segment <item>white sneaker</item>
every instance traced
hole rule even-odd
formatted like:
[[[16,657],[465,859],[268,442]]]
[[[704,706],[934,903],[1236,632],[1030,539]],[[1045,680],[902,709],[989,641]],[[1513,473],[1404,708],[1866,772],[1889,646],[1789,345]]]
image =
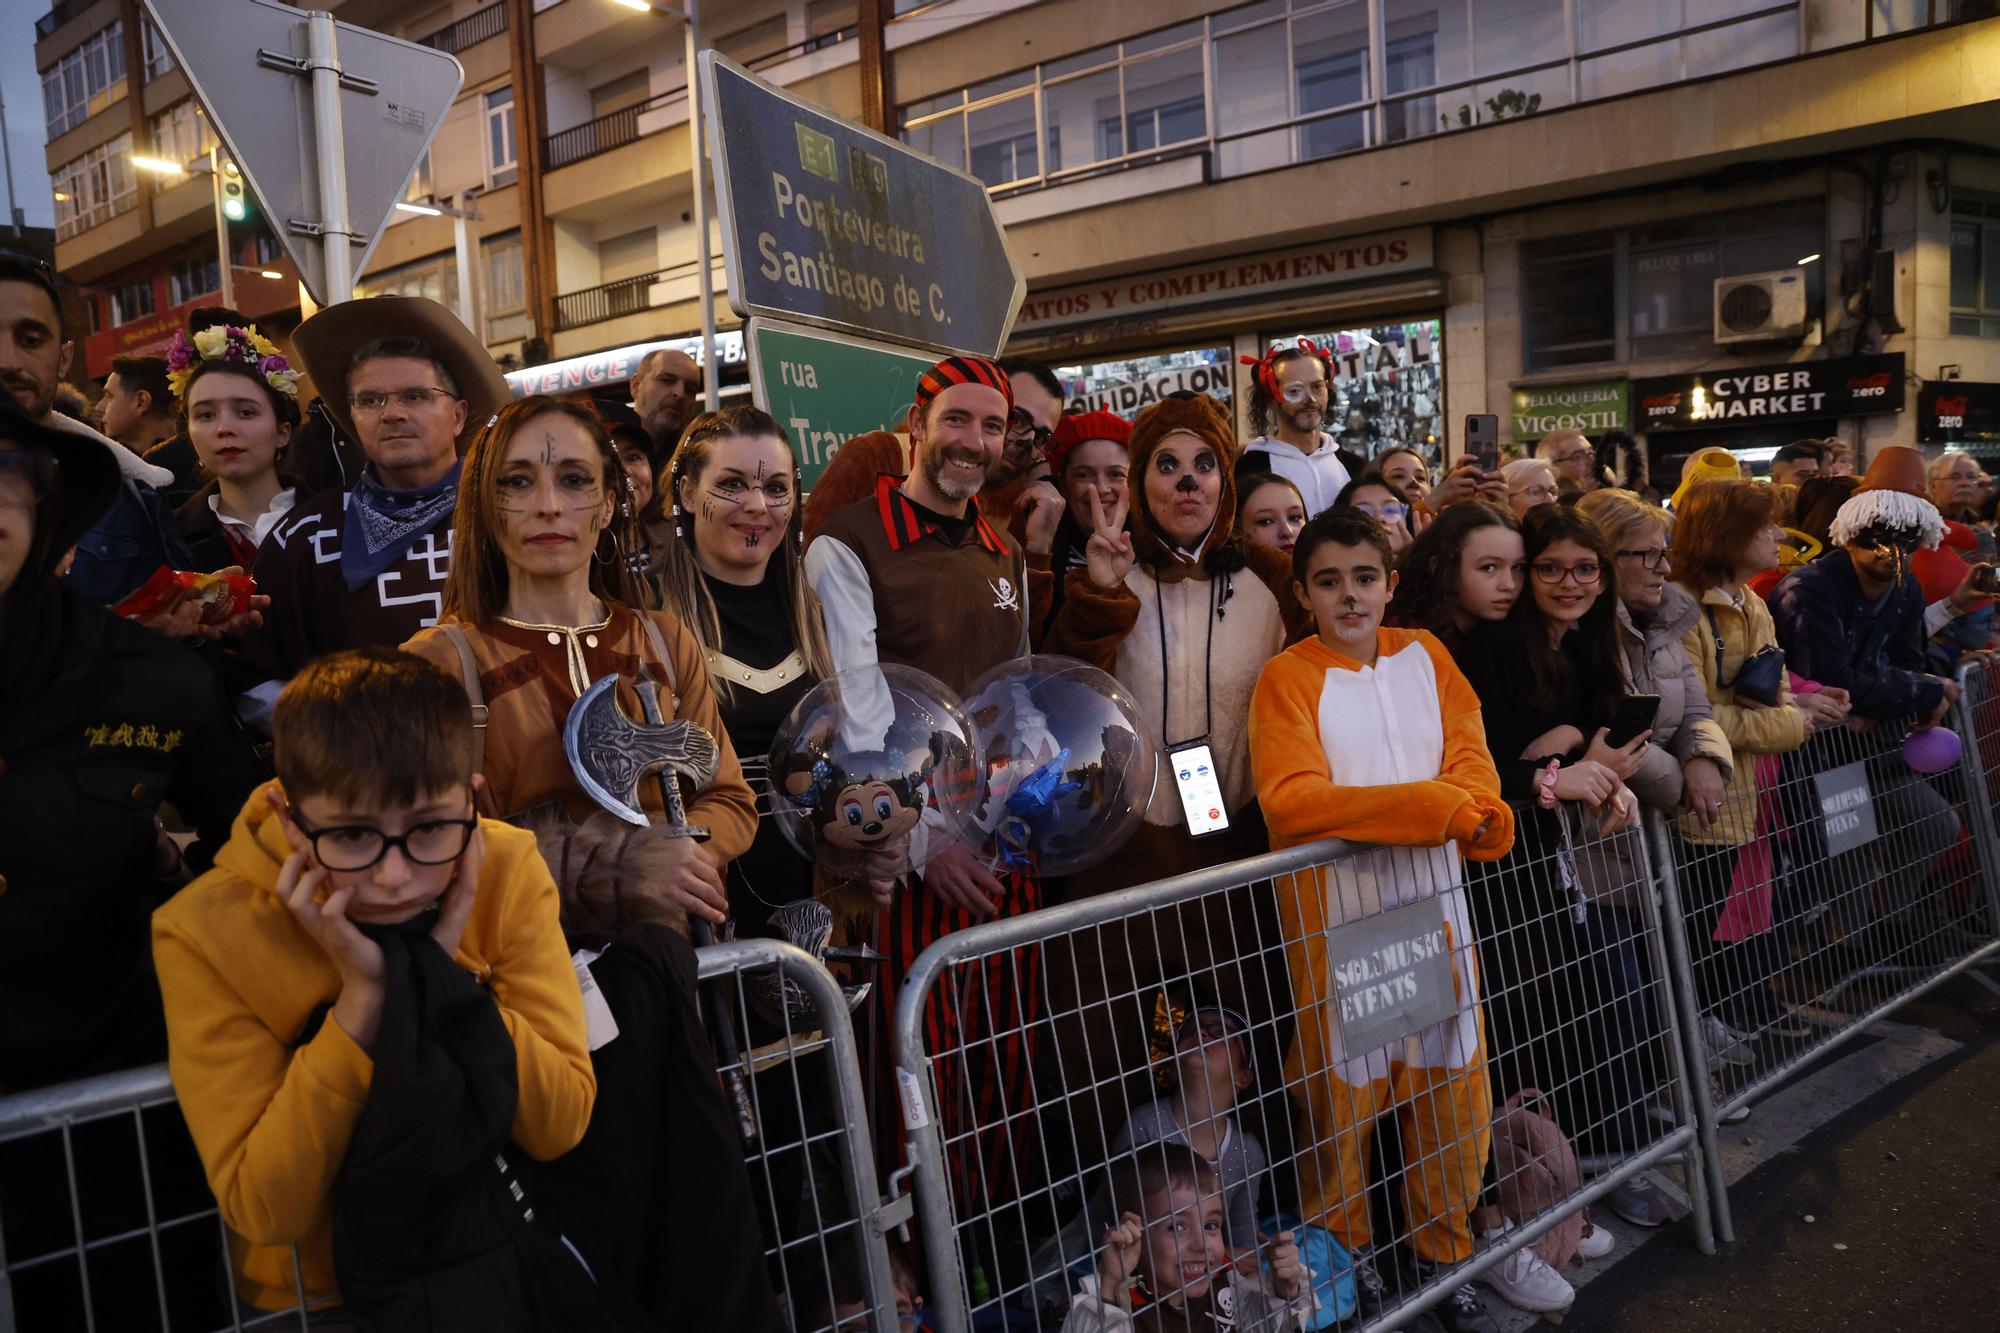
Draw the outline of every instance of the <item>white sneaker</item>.
[[[1755,1061],[1748,1047],[1748,1038],[1732,1029],[1710,1013],[1702,1017],[1701,1034],[1709,1070],[1714,1071],[1725,1065],[1749,1065]]]
[[[1577,1247],[1577,1254],[1587,1260],[1595,1260],[1609,1255],[1615,1247],[1615,1239],[1607,1228],[1596,1225],[1586,1219],[1582,1237]]]
[[[1524,1246],[1484,1272],[1479,1278],[1509,1304],[1520,1310],[1537,1313],[1552,1313],[1567,1309],[1575,1301],[1576,1291],[1565,1278],[1537,1255],[1531,1246]],[[1498,1243],[1513,1226],[1508,1224],[1497,1230],[1485,1233],[1482,1239],[1489,1244]]]

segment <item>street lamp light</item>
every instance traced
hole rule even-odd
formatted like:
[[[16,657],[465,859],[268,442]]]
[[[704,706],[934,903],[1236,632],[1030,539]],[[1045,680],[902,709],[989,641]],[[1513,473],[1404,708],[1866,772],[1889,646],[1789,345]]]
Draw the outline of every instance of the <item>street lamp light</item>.
[[[702,321],[702,356],[700,364],[705,410],[715,411],[717,403],[714,363],[716,343],[713,282],[709,239],[706,160],[702,110],[697,77],[697,57],[701,43],[697,0],[680,0],[676,3],[665,3],[660,0],[612,0],[615,4],[634,10],[681,18],[684,22],[686,79],[694,221],[697,237],[699,297]]]
[[[216,147],[210,147],[204,161],[190,166],[165,159],[135,154],[128,159],[135,169],[168,177],[206,174],[212,179],[219,272],[219,298],[225,307],[234,308],[233,267],[228,236],[228,223],[232,220],[242,220],[247,211],[243,201],[244,181],[234,162],[224,162]]]

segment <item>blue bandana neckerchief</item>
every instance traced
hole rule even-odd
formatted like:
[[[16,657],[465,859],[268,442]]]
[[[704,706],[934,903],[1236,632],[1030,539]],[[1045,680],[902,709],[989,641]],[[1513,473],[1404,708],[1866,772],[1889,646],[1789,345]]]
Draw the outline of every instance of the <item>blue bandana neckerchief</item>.
[[[340,564],[345,586],[352,592],[381,574],[403,557],[414,541],[432,527],[439,517],[449,515],[455,504],[461,465],[455,461],[450,471],[438,481],[420,490],[405,492],[391,491],[379,484],[373,466],[365,469],[349,493],[343,528]]]

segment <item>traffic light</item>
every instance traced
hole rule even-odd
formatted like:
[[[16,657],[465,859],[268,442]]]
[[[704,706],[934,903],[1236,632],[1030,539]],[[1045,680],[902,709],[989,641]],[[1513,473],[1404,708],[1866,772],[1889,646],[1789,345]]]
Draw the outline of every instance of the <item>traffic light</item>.
[[[221,206],[224,217],[231,222],[243,222],[248,213],[246,183],[235,163],[226,160],[222,165],[221,188]]]

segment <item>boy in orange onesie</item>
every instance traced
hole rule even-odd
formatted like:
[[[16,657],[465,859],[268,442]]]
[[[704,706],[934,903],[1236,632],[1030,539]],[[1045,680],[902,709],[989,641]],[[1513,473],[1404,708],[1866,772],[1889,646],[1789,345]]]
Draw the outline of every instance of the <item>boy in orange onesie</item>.
[[[1478,698],[1439,641],[1426,631],[1382,627],[1380,618],[1396,583],[1386,531],[1374,519],[1335,508],[1310,521],[1294,546],[1294,592],[1315,617],[1317,633],[1271,660],[1260,677],[1250,712],[1251,753],[1258,797],[1275,849],[1333,837],[1380,845],[1327,868],[1282,877],[1277,885],[1298,1025],[1286,1066],[1287,1085],[1304,1088],[1310,1141],[1300,1186],[1304,1220],[1324,1225],[1356,1255],[1357,1292],[1368,1320],[1395,1302],[1372,1258],[1366,1170],[1373,1122],[1393,1108],[1402,1132],[1404,1212],[1420,1278],[1473,1254],[1469,1212],[1478,1194],[1490,1142],[1491,1099],[1485,1068],[1476,965],[1459,855],[1498,860],[1512,846],[1514,822],[1485,743]],[[1347,1050],[1327,932],[1428,898],[1440,899],[1457,1012],[1372,1050]],[[1468,1284],[1436,1311],[1453,1331],[1494,1327]]]

